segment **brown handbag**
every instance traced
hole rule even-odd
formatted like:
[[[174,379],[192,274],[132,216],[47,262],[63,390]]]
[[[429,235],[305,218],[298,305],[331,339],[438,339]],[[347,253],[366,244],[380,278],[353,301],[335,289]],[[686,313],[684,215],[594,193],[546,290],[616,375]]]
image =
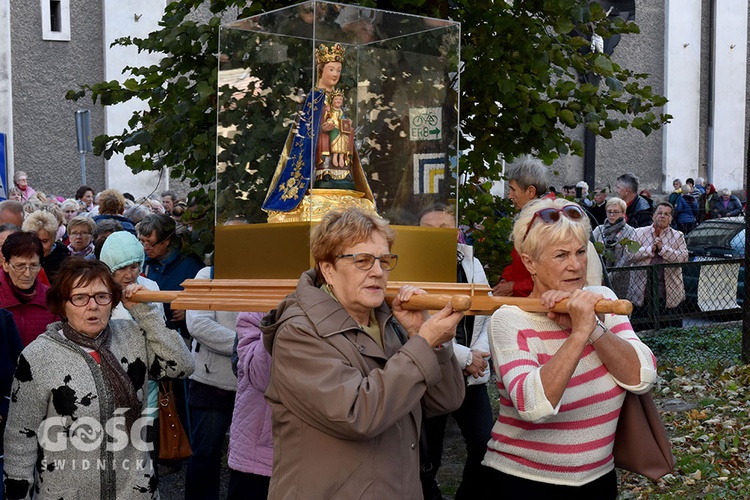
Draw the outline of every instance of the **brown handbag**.
[[[180,421],[176,408],[175,396],[173,392],[171,379],[164,381],[159,381],[159,407],[158,411],[159,425],[159,460],[182,460],[188,458],[193,454],[188,437]]]
[[[627,391],[621,411],[616,431],[613,453],[615,465],[620,468],[643,475],[655,481],[674,470],[676,460],[672,453],[670,441],[658,411],[650,393],[638,395]]]

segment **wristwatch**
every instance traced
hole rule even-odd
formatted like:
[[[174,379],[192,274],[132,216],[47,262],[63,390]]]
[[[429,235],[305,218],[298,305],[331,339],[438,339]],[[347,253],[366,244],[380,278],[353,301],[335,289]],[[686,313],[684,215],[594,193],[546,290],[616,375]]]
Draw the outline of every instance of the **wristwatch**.
[[[594,330],[588,340],[588,344],[592,344],[598,340],[602,336],[606,333],[608,329],[604,323],[597,317],[596,320],[596,325]]]

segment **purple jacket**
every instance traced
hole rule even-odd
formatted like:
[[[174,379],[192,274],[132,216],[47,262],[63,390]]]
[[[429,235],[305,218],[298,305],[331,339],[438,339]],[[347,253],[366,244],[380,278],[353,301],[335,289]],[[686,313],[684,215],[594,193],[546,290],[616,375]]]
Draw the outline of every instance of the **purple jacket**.
[[[238,316],[237,325],[238,344],[237,349],[238,358],[237,369],[237,389],[230,433],[228,464],[233,470],[267,476],[271,475],[273,460],[273,445],[271,409],[263,397],[270,378],[271,357],[264,347],[261,332],[258,327],[264,314],[243,312]]]

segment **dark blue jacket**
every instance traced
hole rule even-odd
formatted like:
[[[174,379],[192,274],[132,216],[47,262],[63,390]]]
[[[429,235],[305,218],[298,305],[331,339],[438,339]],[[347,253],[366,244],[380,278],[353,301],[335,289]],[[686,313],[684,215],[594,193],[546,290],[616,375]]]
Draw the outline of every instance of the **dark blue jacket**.
[[[5,426],[5,422],[8,412],[9,402],[12,383],[15,369],[19,355],[23,348],[17,327],[13,319],[13,314],[4,309],[0,309],[0,416],[2,416],[2,422],[0,425],[0,455],[3,455],[3,437]]]
[[[675,212],[675,223],[684,225],[689,224],[695,224],[698,212],[698,204],[696,198],[688,194],[684,194],[677,198],[674,208]]]
[[[631,204],[627,205],[626,212],[627,224],[635,228],[648,226],[652,224],[653,208],[648,202],[647,200],[639,195],[638,194]]]
[[[137,236],[134,224],[132,220],[126,217],[119,215],[104,214],[100,214],[93,217],[94,222],[97,223],[102,220],[112,219],[120,223],[122,227],[125,231],[129,232],[135,236]]]
[[[187,279],[193,279],[200,270],[205,266],[203,262],[195,256],[181,253],[179,248],[173,248],[162,260],[147,258],[145,262],[144,271],[146,277],[156,282],[159,286],[160,290],[183,290],[181,283]],[[168,303],[165,303],[165,312],[167,319],[171,321],[172,317],[171,310]],[[187,329],[184,322],[180,322],[175,325],[182,331],[183,335],[187,335]]]

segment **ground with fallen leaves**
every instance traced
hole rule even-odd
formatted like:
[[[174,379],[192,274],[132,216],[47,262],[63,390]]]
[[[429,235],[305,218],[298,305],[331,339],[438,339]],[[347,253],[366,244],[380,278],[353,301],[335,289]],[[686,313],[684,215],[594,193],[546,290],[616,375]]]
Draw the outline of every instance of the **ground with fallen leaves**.
[[[703,326],[638,333],[656,354],[659,364],[659,380],[652,393],[671,438],[677,465],[674,472],[657,483],[639,475],[619,470],[620,499],[750,499],[750,365],[741,366],[741,324],[714,324]],[[457,428],[452,424],[447,431],[443,463],[438,478],[446,499],[452,499],[459,482],[464,460],[463,443]]]
[[[677,464],[675,471],[656,484],[635,474],[625,473],[620,474],[621,499],[646,499],[650,498],[677,499],[746,499],[750,497],[750,365],[741,365],[741,325],[708,325],[701,327],[665,330],[642,338],[656,354],[659,361],[660,380],[653,392],[672,442]]]

